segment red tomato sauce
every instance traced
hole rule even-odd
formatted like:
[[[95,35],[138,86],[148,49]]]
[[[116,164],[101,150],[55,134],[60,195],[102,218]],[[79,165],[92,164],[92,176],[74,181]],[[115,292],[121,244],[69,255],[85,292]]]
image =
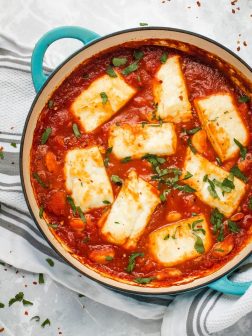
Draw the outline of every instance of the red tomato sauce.
[[[175,155],[166,157],[166,161],[161,167],[175,167],[182,168],[189,137],[184,131],[200,126],[200,122],[196,112],[193,107],[193,99],[217,92],[229,92],[234,97],[242,117],[251,132],[251,115],[252,111],[250,103],[240,103],[239,98],[243,93],[240,88],[232,83],[224,68],[220,69],[207,58],[195,55],[195,49],[192,54],[169,48],[151,45],[137,46],[145,55],[139,62],[137,70],[124,77],[125,81],[130,85],[138,89],[137,94],[116,114],[107,122],[89,134],[85,133],[79,121],[70,111],[70,107],[74,99],[96,79],[104,74],[113,57],[126,57],[130,65],[134,60],[133,53],[136,47],[127,45],[93,58],[84,64],[79,65],[63,82],[52,95],[49,102],[42,110],[35,130],[31,154],[31,177],[35,172],[46,185],[45,189],[35,178],[31,178],[33,188],[39,207],[43,207],[43,215],[48,223],[51,230],[59,240],[66,244],[75,256],[83,263],[109,277],[131,281],[139,277],[153,277],[153,281],[147,285],[157,287],[168,286],[184,279],[189,276],[198,277],[211,273],[222,266],[235,256],[245,245],[251,235],[252,211],[248,205],[252,192],[251,187],[252,147],[250,142],[243,170],[248,178],[246,194],[236,212],[242,213],[242,217],[237,223],[240,229],[238,233],[231,233],[225,225],[224,234],[224,239],[232,239],[233,247],[229,254],[219,256],[215,254],[213,249],[195,259],[189,260],[172,268],[179,271],[175,274],[159,279],[154,277],[160,272],[167,269],[154,260],[148,251],[148,235],[154,230],[167,224],[167,214],[173,211],[178,212],[183,219],[192,217],[192,213],[203,213],[207,218],[212,233],[213,245],[217,242],[210,220],[211,208],[199,200],[194,194],[172,189],[166,201],[159,204],[152,215],[150,220],[134,251],[130,251],[109,243],[102,238],[98,222],[104,212],[110,209],[110,205],[97,209],[92,210],[85,214],[86,224],[82,224],[78,215],[74,213],[66,198],[71,193],[65,188],[64,159],[67,151],[74,148],[84,148],[94,145],[104,148],[103,159],[108,148],[108,130],[112,124],[125,122],[134,123],[147,121],[147,115],[153,112],[153,99],[152,86],[155,74],[161,65],[160,58],[165,51],[169,57],[177,54],[181,55],[182,68],[188,91],[189,99],[192,104],[193,118],[187,123],[176,124],[176,131],[178,139],[178,149]],[[145,160],[140,159],[122,163],[110,153],[108,167],[106,168],[108,176],[117,175],[125,180],[130,169],[135,169],[140,176],[157,187],[157,183],[149,180],[153,172],[151,165]],[[209,141],[207,144],[207,149],[203,154],[207,159],[215,163],[217,156]],[[135,267],[131,273],[126,271],[130,256],[134,252],[144,253],[135,259]],[[45,145],[41,145],[41,137],[47,127],[53,129]],[[82,135],[78,138],[74,135],[72,127],[73,123],[77,124]],[[239,160],[238,156],[235,162],[227,162],[222,166],[228,170]],[[99,251],[107,251],[108,259],[99,259]],[[112,183],[115,199],[121,187]],[[120,72],[125,66],[115,68]]]

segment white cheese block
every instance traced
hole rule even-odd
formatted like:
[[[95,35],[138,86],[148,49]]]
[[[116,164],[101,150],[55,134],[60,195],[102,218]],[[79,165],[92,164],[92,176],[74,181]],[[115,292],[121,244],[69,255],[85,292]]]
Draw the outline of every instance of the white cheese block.
[[[162,227],[152,232],[149,236],[149,250],[152,256],[161,264],[165,266],[173,266],[181,263],[193,258],[195,258],[206,252],[210,249],[212,243],[210,231],[208,227],[208,224],[203,214],[179,221]],[[199,248],[195,247],[195,243],[197,242],[197,236],[200,241]]]
[[[163,120],[177,123],[181,122],[185,122],[191,119],[192,115],[191,109],[191,105],[188,99],[187,89],[186,86],[180,63],[180,56],[172,56],[162,65],[156,75],[153,86],[153,90],[155,103],[158,103],[156,114],[156,116],[161,118]]]
[[[117,77],[111,77],[106,74],[100,77],[91,83],[91,85],[80,94],[71,105],[71,109],[74,115],[79,118],[82,125],[86,132],[92,132],[108,120],[131,99],[136,92],[136,89],[127,84],[117,71]],[[106,94],[108,98],[107,102],[103,104],[101,95],[102,91]]]
[[[230,176],[230,173],[210,162],[199,154],[193,154],[191,150],[188,149],[183,169],[183,173],[181,177],[183,183],[187,184],[196,190],[196,194],[201,200],[203,202],[207,204],[211,207],[216,208],[227,217],[231,216],[232,214],[237,208],[244,195],[246,190],[246,186],[242,181],[235,177],[233,178],[234,188],[229,192],[225,192],[223,195],[223,190],[219,187],[215,185],[215,190],[218,197],[214,197],[209,190],[210,189],[210,185],[208,181],[204,181],[204,177],[207,175],[209,180],[213,181],[214,179],[222,183],[225,178],[232,179]],[[189,179],[183,180],[184,175],[185,176],[186,172],[189,172],[193,175]]]
[[[142,157],[146,153],[158,155],[171,155],[175,153],[176,149],[177,142],[177,138],[175,130],[174,125],[170,123],[163,123],[162,125],[156,124],[126,124],[119,126],[113,125],[110,130],[109,139],[109,147],[113,147],[113,152],[115,156],[119,159],[129,156],[133,158],[138,158]]]
[[[216,152],[222,161],[228,160],[236,156],[239,151],[239,147],[235,144],[234,139],[238,140],[242,145],[246,146],[248,143],[248,132],[242,120],[230,94],[224,94],[214,94],[204,98],[195,99],[194,103],[203,127],[206,131],[209,139]]]
[[[124,183],[114,203],[113,204],[110,212],[102,225],[101,231],[106,240],[114,244],[121,245],[127,249],[132,249],[136,247],[137,243],[150,219],[150,218],[156,207],[160,203],[160,199],[158,195],[158,191],[150,184],[139,177],[135,171],[131,171]]]
[[[66,187],[70,192],[76,206],[79,206],[85,212],[91,209],[105,206],[103,202],[105,200],[112,202],[114,200],[112,188],[103,163],[103,159],[98,148],[99,147],[91,147],[86,149],[76,149],[68,151],[65,158],[65,165]]]

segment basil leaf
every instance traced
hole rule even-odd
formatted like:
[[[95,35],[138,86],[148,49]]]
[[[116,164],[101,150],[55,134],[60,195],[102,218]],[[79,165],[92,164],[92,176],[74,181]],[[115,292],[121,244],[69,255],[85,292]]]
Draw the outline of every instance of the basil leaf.
[[[39,216],[42,220],[43,216],[44,210],[43,204],[39,209]]]
[[[53,100],[49,100],[47,106],[48,104],[48,108],[51,109],[52,109],[54,105],[54,101]]]
[[[163,203],[164,202],[167,200],[167,195],[172,191],[169,189],[165,189],[167,190],[164,190],[162,194],[160,195],[160,199]]]
[[[48,258],[46,260],[48,264],[52,267],[54,266],[54,261],[52,259]]]
[[[48,186],[43,182],[38,174],[39,173],[34,172],[33,174],[33,178],[44,188],[48,188]]]
[[[127,62],[127,58],[118,58],[114,57],[112,60],[112,64],[117,67],[122,66],[120,65],[125,65]]]
[[[102,104],[105,105],[107,103],[108,99],[108,97],[106,93],[105,92],[101,92],[100,95],[102,100]]]
[[[165,52],[161,55],[160,60],[160,62],[163,64],[165,64],[168,58],[168,54],[169,53]]]
[[[41,273],[39,273],[39,284],[44,284],[45,283],[44,279],[44,275]]]
[[[76,138],[78,138],[82,135],[81,134],[79,130],[78,126],[75,122],[72,126],[73,132]]]
[[[15,295],[15,297],[10,299],[9,302],[9,306],[10,306],[16,302],[20,302],[22,301],[24,297],[24,293],[23,292],[19,292],[19,293]]]
[[[128,156],[124,158],[121,160],[122,163],[126,163],[132,160],[131,157],[132,156]]]
[[[126,76],[135,71],[138,69],[138,61],[132,63],[122,71],[122,74]]]
[[[237,223],[231,220],[228,220],[228,226],[229,230],[233,233],[237,233],[240,232],[240,228],[237,224]]]
[[[178,189],[177,190],[185,192],[190,193],[196,192],[196,190],[188,185],[174,185],[174,189]]]
[[[130,273],[134,270],[135,266],[137,256],[138,257],[143,257],[144,255],[144,253],[140,252],[135,252],[130,255],[128,265],[126,269],[126,272]]]
[[[250,101],[250,97],[246,95],[243,95],[239,97],[238,101],[241,103],[248,103]]]
[[[240,179],[244,182],[247,183],[248,179],[241,171],[238,167],[237,165],[236,165],[232,167],[230,171],[234,176]]]
[[[243,161],[245,158],[247,153],[247,149],[236,139],[235,138],[233,139],[235,143],[239,148],[240,150],[240,155]]]
[[[186,131],[187,134],[190,135],[196,134],[196,133],[202,129],[201,127],[197,127]]]
[[[106,70],[106,72],[109,76],[113,78],[117,77],[117,75],[113,68],[110,66],[108,66]]]
[[[203,254],[205,251],[204,245],[202,240],[200,236],[199,236],[194,233],[194,235],[196,238],[196,240],[194,246],[195,250],[200,254]]]
[[[79,215],[81,220],[82,220],[83,223],[86,223],[86,218],[80,207],[78,207],[80,206],[76,207],[76,209]]]
[[[135,278],[134,281],[135,282],[139,284],[147,284],[154,280],[156,278],[154,277],[137,277],[139,278]]]
[[[112,175],[111,177],[111,181],[118,185],[122,185],[123,181],[120,177],[116,175]]]
[[[218,235],[217,238],[218,241],[223,241],[224,237],[224,230],[223,225],[224,215],[221,213],[219,211],[216,207],[211,213],[210,221],[213,226],[213,231],[216,236],[216,234]]]
[[[67,194],[66,199],[72,209],[74,216],[76,213],[76,209],[77,211],[76,206],[72,197],[68,195]]]
[[[49,319],[47,318],[41,325],[42,329],[43,328],[47,325],[51,325],[51,323]]]
[[[12,147],[16,148],[17,146],[17,144],[13,142],[11,144]]]
[[[52,131],[52,128],[48,127],[47,127],[43,133],[41,139],[41,144],[44,145],[47,141]]]
[[[182,179],[185,180],[191,178],[193,175],[189,172],[187,170],[185,177]]]
[[[143,52],[138,50],[134,50],[133,57],[134,55],[135,60],[139,60],[143,58],[144,54]]]

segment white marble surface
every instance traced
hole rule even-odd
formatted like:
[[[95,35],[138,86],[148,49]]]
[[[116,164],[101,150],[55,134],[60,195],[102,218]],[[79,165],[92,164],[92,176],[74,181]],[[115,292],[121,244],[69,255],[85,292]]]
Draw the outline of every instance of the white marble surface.
[[[203,0],[199,2],[190,0],[122,0],[118,1],[106,0],[63,0],[59,1],[45,0],[41,1],[37,0],[0,0],[0,33],[18,39],[21,45],[27,46],[26,50],[32,50],[34,44],[41,35],[53,27],[63,25],[81,25],[97,32],[102,35],[122,29],[139,26],[139,22],[146,22],[153,25],[177,27],[191,30],[213,38],[235,51],[251,65],[252,43],[252,0],[239,0],[233,6],[229,0]],[[0,329],[2,324],[5,329],[2,335],[62,335],[86,335],[90,336],[97,335],[105,336],[142,335],[156,336],[160,335],[161,321],[141,320],[124,313],[116,311],[86,298],[79,298],[77,294],[53,282],[50,278],[46,278],[45,285],[33,284],[38,280],[38,275],[16,270],[7,266],[0,265],[0,301],[8,305],[8,300],[19,291],[24,291],[26,298],[35,304],[31,307],[23,307],[21,303],[16,303],[9,309],[0,309]],[[53,67],[79,46],[79,42],[72,42],[65,43],[58,42],[48,52],[46,62]],[[221,336],[252,335],[252,314],[249,314],[233,326],[215,335]],[[51,320],[51,327],[43,329],[40,325],[47,317]],[[30,318],[35,315],[40,315],[41,323],[30,322]],[[66,314],[64,307],[71,307],[71,314]],[[26,310],[29,315],[25,315]]]

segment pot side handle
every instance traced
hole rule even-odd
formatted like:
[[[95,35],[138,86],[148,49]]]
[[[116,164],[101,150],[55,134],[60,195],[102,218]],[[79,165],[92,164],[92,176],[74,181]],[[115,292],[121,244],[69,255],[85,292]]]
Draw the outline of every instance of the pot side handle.
[[[45,53],[48,47],[54,42],[60,39],[67,38],[72,38],[77,39],[84,43],[85,45],[94,40],[100,37],[97,33],[81,27],[75,26],[61,26],[63,27],[58,27],[48,32],[40,38],[40,39],[36,44],[32,54],[31,63],[31,71],[33,83],[36,93],[40,90],[47,78],[43,71],[43,61]]]
[[[227,275],[208,285],[209,288],[216,290],[225,294],[232,295],[242,295],[245,293],[252,283],[252,282],[234,282],[229,279],[228,280],[228,275]]]

